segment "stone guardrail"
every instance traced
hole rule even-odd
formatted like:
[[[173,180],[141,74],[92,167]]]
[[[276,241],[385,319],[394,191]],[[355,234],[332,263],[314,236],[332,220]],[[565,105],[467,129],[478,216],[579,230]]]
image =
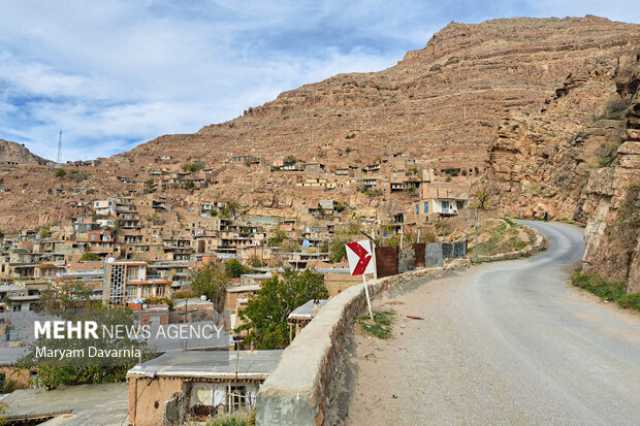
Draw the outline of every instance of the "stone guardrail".
[[[347,289],[329,300],[314,319],[308,324],[284,351],[278,366],[261,387],[256,400],[256,424],[262,426],[283,425],[281,426],[317,426],[331,423],[331,406],[339,402],[332,400],[337,381],[341,380],[339,372],[349,332],[354,322],[366,308],[364,285],[362,284]],[[420,269],[371,281],[368,285],[372,297],[417,277],[436,277],[442,274],[444,270],[468,266],[469,262],[457,259],[450,264],[440,267]],[[520,251],[473,259],[474,262],[483,262],[513,259],[531,255],[543,249],[545,245],[544,237],[533,229],[536,236],[534,243]]]
[[[332,388],[340,365],[340,359],[346,344],[346,337],[355,320],[365,310],[366,304],[364,283],[347,289],[329,300],[314,319],[308,324],[284,351],[278,366],[261,387],[257,396],[256,409],[256,421],[258,425],[312,426],[325,424],[331,405]],[[396,285],[417,277],[435,276],[442,272],[445,268],[426,268],[372,281],[368,284],[370,293],[372,297]]]

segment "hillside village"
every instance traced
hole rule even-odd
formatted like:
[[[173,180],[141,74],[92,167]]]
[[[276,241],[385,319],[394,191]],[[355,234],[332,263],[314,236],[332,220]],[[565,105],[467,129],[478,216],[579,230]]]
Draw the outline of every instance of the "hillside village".
[[[217,350],[236,346],[244,339],[242,312],[266,280],[294,271],[309,269],[319,273],[330,297],[362,281],[357,277],[350,277],[343,251],[345,241],[373,236],[380,248],[391,248],[392,270],[379,269],[380,277],[424,265],[424,247],[420,254],[413,251],[414,244],[465,238],[464,232],[476,222],[479,205],[471,190],[479,191],[483,203],[490,197],[481,180],[483,164],[422,162],[401,153],[364,166],[350,164],[333,168],[317,161],[304,161],[288,157],[271,163],[252,156],[232,156],[217,169],[200,160],[184,164],[163,155],[136,177],[117,176],[128,191],[115,196],[90,199],[91,192],[68,194],[61,183],[55,194],[70,200],[76,215],[67,222],[0,234],[0,312],[37,319],[45,312],[52,291],[75,298],[86,291],[90,300],[107,306],[131,308],[137,325],[150,325],[219,323],[225,331],[219,339],[190,339],[184,345],[192,350]],[[0,349],[5,352],[0,368],[4,382],[22,389],[36,382],[34,372],[19,366],[20,360],[27,352],[31,341],[25,337],[24,321],[7,315],[0,332],[7,339]],[[304,195],[281,204],[245,206],[232,199],[210,197],[228,184],[230,176],[234,176],[233,185],[256,185],[264,181],[267,188],[281,187]],[[192,279],[209,264],[240,268],[225,289],[222,314],[216,302],[193,293]],[[199,362],[205,371],[208,355],[189,361],[182,353],[182,342],[154,342],[154,350],[162,356],[143,368],[178,367],[184,363]],[[288,315],[290,340],[310,321],[326,300],[308,300]],[[60,182],[80,173],[82,167],[99,167],[99,162],[46,165]],[[262,357],[275,369],[279,351],[256,351],[244,344],[248,352],[238,352],[238,357]],[[135,425],[153,424],[166,412],[153,410],[143,416],[154,421],[136,420]],[[254,395],[266,375],[258,375],[244,391]],[[240,409],[252,401],[240,398],[237,402],[223,404],[226,410]],[[411,247],[412,265],[398,256],[402,247]],[[6,161],[2,166],[6,171],[34,166]],[[132,369],[129,387],[134,385],[146,375]],[[142,411],[146,399],[132,403]],[[8,185],[1,189],[8,193],[18,189]]]
[[[104,391],[119,407],[98,407],[106,418],[113,409],[137,426],[183,421],[189,415],[200,420],[254,406],[259,388],[277,366],[284,350],[330,299],[363,282],[349,274],[343,243],[354,240],[372,239],[379,251],[377,277],[396,275],[424,267],[442,267],[454,259],[531,251],[537,239],[534,232],[515,223],[510,217],[571,222],[587,226],[584,272],[615,277],[620,294],[637,292],[640,273],[637,207],[640,173],[638,84],[640,27],[595,17],[582,18],[497,20],[474,25],[452,23],[434,36],[424,49],[408,53],[397,65],[381,72],[343,75],[293,90],[226,123],[207,126],[192,135],[165,135],[113,157],[59,164],[34,156],[19,144],[0,140],[0,384],[18,388],[8,400],[23,413],[15,422],[35,419],[29,406],[43,404],[52,412],[65,411],[65,395],[60,389],[33,395],[28,389],[38,383],[38,371],[20,364],[32,341],[24,330],[31,324],[11,315],[40,319],[51,302],[51,291],[64,295],[68,304],[126,309],[138,325],[221,323],[224,331],[219,339],[194,338],[184,342],[157,341],[149,360],[136,359],[126,373],[127,384],[86,390],[86,401],[97,401]],[[305,295],[286,308],[286,330],[265,345],[247,327],[246,309],[272,282],[300,284],[300,276],[323,290]],[[194,289],[201,273],[224,271],[224,294],[213,298]],[[435,263],[429,264],[428,244],[439,250]],[[92,410],[78,403],[78,413]]]
[[[244,206],[233,200],[211,198],[207,196],[225,184],[224,171],[215,170],[200,162],[180,165],[163,156],[138,180],[119,177],[130,189],[123,195],[88,201],[73,201],[77,215],[70,222],[1,234],[0,278],[35,296],[37,288],[60,281],[80,279],[91,285],[97,298],[104,295],[101,280],[114,261],[145,264],[146,276],[160,278],[156,284],[144,282],[144,296],[168,296],[189,286],[189,273],[204,263],[236,259],[247,265],[300,269],[329,262],[331,254],[329,249],[337,234],[344,234],[350,226],[373,234],[384,244],[398,244],[400,234],[415,240],[420,229],[423,241],[435,240],[437,233],[445,240],[449,235],[440,233],[441,224],[470,208],[470,190],[481,174],[481,165],[463,164],[424,165],[402,154],[364,167],[348,166],[330,169],[320,162],[305,162],[289,158],[266,165],[256,157],[234,156],[221,168],[234,171],[234,185],[256,185],[260,175],[269,186],[287,187],[307,194],[281,206]],[[4,310],[29,310],[28,302],[21,306],[8,295]],[[58,175],[74,173],[73,165],[55,167]],[[129,302],[141,298],[136,294],[131,294]]]

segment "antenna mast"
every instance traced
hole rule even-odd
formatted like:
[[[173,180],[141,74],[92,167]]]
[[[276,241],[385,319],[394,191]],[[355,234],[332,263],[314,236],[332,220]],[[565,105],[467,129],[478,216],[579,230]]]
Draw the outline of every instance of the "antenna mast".
[[[59,133],[58,143],[57,162],[58,163],[60,164],[62,160],[62,130],[60,130]]]

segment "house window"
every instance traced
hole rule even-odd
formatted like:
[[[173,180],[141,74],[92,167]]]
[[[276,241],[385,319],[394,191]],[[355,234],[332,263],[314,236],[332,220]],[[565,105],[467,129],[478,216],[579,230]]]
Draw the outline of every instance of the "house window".
[[[425,215],[428,215],[429,213],[429,202],[427,201],[426,200],[423,204],[423,210]]]
[[[246,386],[230,386],[229,391],[229,404],[230,412],[234,412],[243,408],[248,405],[247,397],[247,393]]]
[[[419,213],[420,205],[418,204],[416,204],[415,210],[417,216]]]
[[[160,297],[164,296],[164,287],[162,286],[158,286],[156,290],[156,296]]]

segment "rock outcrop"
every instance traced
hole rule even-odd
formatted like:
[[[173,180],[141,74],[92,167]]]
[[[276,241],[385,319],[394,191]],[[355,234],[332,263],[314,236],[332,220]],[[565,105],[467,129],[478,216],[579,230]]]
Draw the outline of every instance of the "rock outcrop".
[[[609,279],[627,282],[629,292],[640,292],[640,51],[622,57],[616,77],[617,91],[619,98],[615,101],[620,110],[621,132],[609,140],[610,149],[614,151],[611,155],[611,165],[593,171],[583,192],[583,209],[590,213],[586,234],[585,268],[590,271],[594,271]]]
[[[30,152],[24,145],[0,139],[0,163],[34,164],[46,164],[48,161]]]

